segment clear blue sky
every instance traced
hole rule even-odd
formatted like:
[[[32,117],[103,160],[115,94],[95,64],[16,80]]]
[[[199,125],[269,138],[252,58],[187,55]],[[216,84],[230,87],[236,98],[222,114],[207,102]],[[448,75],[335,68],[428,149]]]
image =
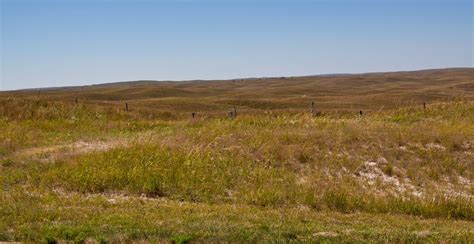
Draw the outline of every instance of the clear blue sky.
[[[473,67],[473,4],[471,0],[232,0],[162,0],[1,0],[1,89],[6,90],[33,87],[64,86],[142,79],[166,80],[211,79],[266,76],[285,76],[338,73],[384,71],[452,67]]]

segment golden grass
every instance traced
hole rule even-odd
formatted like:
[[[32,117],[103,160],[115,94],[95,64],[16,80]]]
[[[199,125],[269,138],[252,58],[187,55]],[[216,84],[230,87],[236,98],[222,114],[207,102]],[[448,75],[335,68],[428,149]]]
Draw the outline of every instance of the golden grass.
[[[472,69],[451,70],[335,77],[303,77],[299,78],[213,82],[156,83],[152,82],[119,84],[85,88],[54,89],[42,92],[39,98],[33,91],[2,93],[0,97],[0,218],[0,240],[11,241],[95,240],[99,241],[170,240],[177,242],[192,241],[332,241],[336,242],[359,241],[393,242],[446,241],[472,242],[474,238],[473,216],[474,104],[472,100]],[[313,98],[323,109],[322,116],[314,117],[308,111]],[[235,105],[239,114],[236,119],[228,119],[225,112]],[[401,104],[392,102],[400,97],[414,97],[413,103]],[[131,106],[129,113],[124,111],[122,101],[125,97]],[[72,99],[71,90],[81,97],[77,105]],[[190,111],[199,111],[195,119],[190,118]],[[430,101],[425,110],[419,102]],[[418,89],[422,87],[426,96],[420,96]],[[357,113],[361,106],[364,110],[362,117]],[[463,95],[443,101],[447,96]]]

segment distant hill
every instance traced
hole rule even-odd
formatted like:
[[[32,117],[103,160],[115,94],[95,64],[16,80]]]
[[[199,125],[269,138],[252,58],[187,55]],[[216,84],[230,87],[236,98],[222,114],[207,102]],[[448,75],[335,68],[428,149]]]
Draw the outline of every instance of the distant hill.
[[[82,101],[108,103],[116,103],[126,101],[134,102],[140,106],[152,106],[156,108],[182,109],[187,110],[193,103],[193,109],[199,109],[202,103],[201,109],[214,109],[223,108],[233,105],[249,110],[260,109],[274,109],[305,108],[310,101],[315,101],[318,107],[329,109],[374,108],[384,107],[388,108],[407,103],[416,103],[463,98],[469,100],[474,99],[474,68],[451,68],[447,69],[421,70],[417,71],[356,74],[339,74],[293,77],[279,77],[221,80],[167,81],[153,81],[149,80],[131,81],[75,87],[42,88],[40,92],[42,99],[61,100],[77,97]],[[14,96],[19,97],[37,97],[38,89],[0,92],[0,97]]]

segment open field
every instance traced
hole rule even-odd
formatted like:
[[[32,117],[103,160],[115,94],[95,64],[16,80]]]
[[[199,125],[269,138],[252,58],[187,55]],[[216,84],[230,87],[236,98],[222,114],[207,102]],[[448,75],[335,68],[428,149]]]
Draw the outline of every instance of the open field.
[[[274,241],[317,242],[321,241],[344,242],[474,242],[474,68],[409,72],[215,81],[163,82],[145,81],[82,87],[0,92],[0,230],[0,241],[51,241],[56,240],[85,241],[172,241],[176,242],[197,241],[261,242]],[[313,117],[310,110],[312,100],[323,115]],[[237,119],[226,118],[227,113],[236,106]],[[124,102],[129,104],[129,111],[124,111]]]
[[[446,101],[463,98],[469,100],[474,99],[474,86],[473,81],[474,69],[470,68],[416,71],[412,72],[377,73],[354,75],[333,75],[319,76],[242,79],[215,81],[188,81],[178,82],[156,81],[145,81],[114,83],[101,85],[77,87],[42,89],[40,95],[42,101],[61,101],[73,103],[76,97],[81,104],[103,105],[108,107],[123,109],[124,102],[128,102],[131,110],[145,118],[155,116],[160,119],[173,118],[188,118],[191,112],[196,112],[204,116],[214,116],[222,117],[230,107],[236,106],[247,114],[267,112],[286,112],[290,113],[307,112],[312,101],[316,102],[316,107],[325,111],[348,111],[394,109],[404,106],[434,101]],[[38,93],[37,89],[4,93],[0,93],[0,97],[8,97],[27,98],[36,99]]]

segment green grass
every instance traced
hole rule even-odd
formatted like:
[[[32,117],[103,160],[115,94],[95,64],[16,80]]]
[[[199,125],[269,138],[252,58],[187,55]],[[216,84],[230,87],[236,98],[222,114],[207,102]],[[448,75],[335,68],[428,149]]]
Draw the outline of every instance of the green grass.
[[[335,212],[317,211],[299,207],[293,208],[265,208],[242,205],[192,203],[159,199],[151,200],[135,197],[114,197],[114,201],[99,195],[84,196],[79,194],[68,195],[67,197],[51,193],[38,195],[17,192],[2,197],[0,211],[2,218],[0,229],[0,240],[35,241],[60,240],[70,240],[78,242],[86,240],[128,242],[132,240],[183,241],[214,241],[248,242],[287,241],[319,242],[323,241],[340,242],[446,242],[473,242],[473,226],[471,222],[440,219],[424,219],[402,215],[353,213],[354,214],[343,214]]]
[[[418,104],[393,108],[394,103],[382,99],[380,105],[361,100],[361,106],[368,106],[362,117],[357,114],[358,109],[340,109],[327,100],[330,109],[324,110],[321,117],[312,117],[307,110],[294,104],[308,101],[279,88],[268,92],[282,96],[278,99],[257,96],[245,98],[248,87],[229,97],[210,98],[216,90],[202,91],[206,96],[194,99],[197,84],[191,83],[178,88],[192,90],[164,98],[150,98],[156,93],[133,88],[136,96],[144,100],[130,100],[131,111],[125,112],[114,91],[103,88],[107,99],[102,98],[99,90],[87,94],[101,101],[82,100],[77,104],[64,98],[62,93],[51,91],[38,100],[34,95],[18,92],[9,97],[0,96],[0,234],[0,241],[88,241],[129,242],[134,241],[215,242],[474,242],[474,189],[472,182],[474,178],[474,103],[465,97],[444,102],[431,102],[425,110]],[[261,80],[253,84],[239,81],[225,85],[254,87],[256,91],[262,91]],[[238,106],[238,119],[226,119],[226,109],[234,105]],[[269,87],[278,88],[281,79],[269,81]],[[200,111],[195,119],[190,118],[189,111]],[[353,97],[341,102],[352,103],[361,97]],[[344,78],[333,81],[345,88]],[[356,89],[360,96],[367,91]],[[328,88],[327,93],[340,94]],[[378,108],[385,105],[391,108]]]

